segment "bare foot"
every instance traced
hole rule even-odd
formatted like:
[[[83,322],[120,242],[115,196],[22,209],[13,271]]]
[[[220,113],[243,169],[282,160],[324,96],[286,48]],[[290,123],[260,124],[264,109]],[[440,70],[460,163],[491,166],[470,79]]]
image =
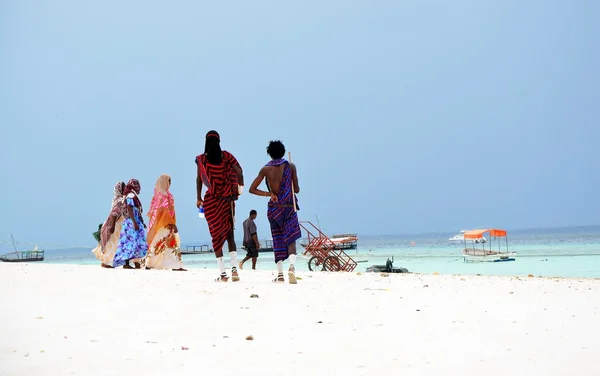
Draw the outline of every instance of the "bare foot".
[[[127,264],[126,263],[123,267],[123,269],[134,269],[131,265]]]
[[[101,267],[106,268],[114,268],[111,266],[103,263],[102,262]]]
[[[139,262],[134,262],[135,267],[136,269],[140,269],[141,267],[141,263]]]
[[[239,269],[242,270],[243,270],[243,262],[239,262]]]
[[[180,269],[173,269],[173,271],[187,271],[187,270],[183,268],[178,268]]]

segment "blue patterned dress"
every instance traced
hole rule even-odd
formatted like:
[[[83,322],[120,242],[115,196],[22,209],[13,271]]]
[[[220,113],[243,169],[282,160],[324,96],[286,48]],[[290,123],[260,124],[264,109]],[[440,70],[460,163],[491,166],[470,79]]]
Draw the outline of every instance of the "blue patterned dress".
[[[125,265],[126,261],[131,259],[142,258],[146,256],[148,249],[148,245],[146,241],[146,235],[140,210],[136,207],[132,198],[127,197],[125,202],[127,207],[132,207],[134,216],[134,219],[130,218],[127,209],[124,210],[124,214],[125,218],[122,225],[118,249],[116,251],[113,262],[113,267],[117,267]],[[133,220],[137,222],[139,230],[135,231]]]

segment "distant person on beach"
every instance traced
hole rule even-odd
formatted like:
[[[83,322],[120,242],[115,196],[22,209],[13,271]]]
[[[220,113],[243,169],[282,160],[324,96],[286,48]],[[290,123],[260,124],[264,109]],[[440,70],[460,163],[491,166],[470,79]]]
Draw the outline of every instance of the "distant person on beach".
[[[186,271],[183,267],[181,254],[179,249],[180,245],[180,240],[176,223],[176,217],[174,203],[174,199],[169,189],[171,185],[171,179],[169,175],[163,174],[158,179],[155,186],[154,193],[148,213],[149,221],[149,227],[147,237],[147,242],[149,246],[148,252],[144,261],[146,269],[170,269],[178,271]]]
[[[123,212],[125,208],[125,204],[123,192],[124,192],[126,186],[124,182],[117,182],[113,191],[113,196],[110,213],[108,217],[103,224],[100,231],[100,241],[97,247],[92,251],[97,259],[101,261],[101,266],[107,268],[112,268],[113,260],[116,251],[118,247],[121,229],[122,224],[124,220]]]
[[[124,213],[125,219],[122,225],[118,247],[113,262],[113,267],[117,267],[122,266],[126,269],[133,269],[129,261],[134,261],[136,269],[141,267],[141,259],[145,257],[148,250],[145,233],[146,224],[144,223],[142,215],[143,211],[141,202],[138,196],[141,191],[141,185],[137,179],[131,179],[127,184],[124,191],[125,199],[125,208]]]
[[[241,261],[239,265],[240,269],[243,269],[243,264],[248,260],[252,259],[252,269],[255,270],[258,256],[258,251],[260,248],[260,244],[258,240],[257,233],[257,229],[256,225],[254,221],[257,217],[257,213],[254,209],[250,211],[249,217],[243,223],[244,236],[243,240],[243,244],[247,252],[246,257]]]
[[[235,203],[242,191],[244,182],[242,168],[234,156],[225,150],[221,150],[220,141],[220,136],[216,131],[212,130],[206,134],[204,154],[198,155],[195,160],[197,167],[196,189],[197,193],[197,208],[203,207],[206,220],[212,240],[213,249],[221,275],[215,281],[227,282],[229,278],[226,273],[223,258],[223,247],[227,240],[230,258],[232,279],[234,282],[240,280],[237,268],[237,254],[234,236]],[[202,197],[202,188],[204,184],[208,188],[203,199]]]
[[[251,185],[249,192],[253,194],[270,198],[268,204],[267,215],[271,229],[275,262],[277,266],[278,275],[273,282],[285,282],[283,272],[283,261],[289,258],[289,265],[288,276],[290,284],[297,284],[295,273],[296,249],[296,241],[302,237],[297,215],[298,203],[295,194],[299,193],[299,189],[296,166],[284,159],[285,147],[280,140],[270,142],[267,148],[267,154],[273,159],[260,170],[258,175]],[[265,178],[267,187],[270,192],[265,192],[257,188]]]

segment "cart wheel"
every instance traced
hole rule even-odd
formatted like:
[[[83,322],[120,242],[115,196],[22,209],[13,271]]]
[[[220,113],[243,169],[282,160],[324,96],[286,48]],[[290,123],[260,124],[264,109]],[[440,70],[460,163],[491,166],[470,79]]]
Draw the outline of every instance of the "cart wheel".
[[[340,263],[338,257],[334,256],[329,256],[327,257],[326,257],[323,263],[323,271],[339,271],[341,268]]]
[[[318,257],[314,256],[313,257],[309,259],[308,264],[309,270],[312,271],[317,271],[319,270],[318,265],[319,265],[318,261]]]

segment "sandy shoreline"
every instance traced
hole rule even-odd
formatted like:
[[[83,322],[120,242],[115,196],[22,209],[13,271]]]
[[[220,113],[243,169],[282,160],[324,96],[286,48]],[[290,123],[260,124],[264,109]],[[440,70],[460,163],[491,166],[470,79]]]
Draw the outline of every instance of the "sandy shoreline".
[[[212,283],[217,271],[194,269],[187,272],[107,270],[96,266],[27,264],[0,264],[0,375],[96,375],[167,374],[188,375],[215,372],[221,375],[261,375],[302,374],[353,375],[398,374],[433,375],[577,374],[588,375],[600,374],[600,365],[595,358],[600,351],[598,303],[600,296],[600,280],[577,278],[541,278],[399,274],[384,277],[374,273],[301,273],[298,285],[278,285],[271,283],[273,272],[242,270],[240,283]],[[255,340],[245,340],[251,334]]]

